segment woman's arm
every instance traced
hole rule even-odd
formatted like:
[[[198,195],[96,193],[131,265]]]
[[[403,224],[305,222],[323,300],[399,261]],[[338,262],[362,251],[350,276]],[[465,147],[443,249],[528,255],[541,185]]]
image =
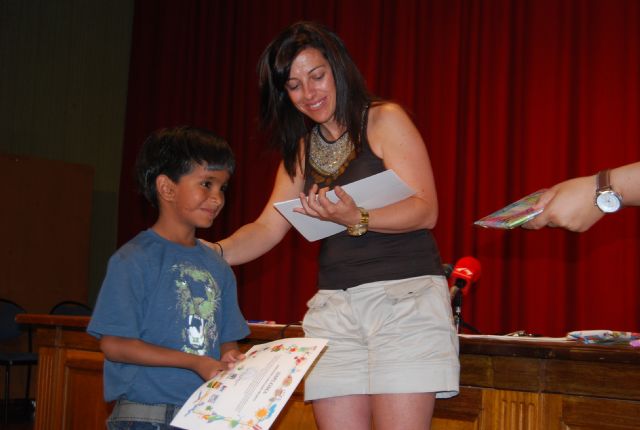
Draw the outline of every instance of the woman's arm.
[[[271,196],[259,217],[254,221],[241,227],[230,236],[218,242],[223,250],[223,256],[230,265],[239,265],[258,258],[270,250],[280,242],[291,226],[288,222],[272,205],[277,202],[295,199],[303,189],[304,183],[302,174],[299,170],[293,180],[289,176],[285,170],[283,162],[279,166]],[[209,244],[217,252],[221,251],[216,245]]]
[[[637,162],[615,168],[611,170],[611,182],[613,189],[619,192],[623,198],[623,206],[640,206],[640,162]]]
[[[369,135],[372,148],[377,155],[382,158],[386,167],[395,171],[416,193],[411,197],[395,204],[370,212],[370,228],[376,231],[391,233],[404,232],[424,228],[432,229],[436,224],[438,216],[438,207],[436,187],[430,160],[426,146],[419,132],[405,111],[398,104],[385,104],[375,109],[371,131]]]
[[[191,370],[198,374],[204,380],[208,380],[221,371],[233,368],[233,363],[219,361],[207,356],[201,356],[155,345],[137,339],[114,336],[103,336],[100,341],[100,347],[106,358],[114,362],[126,363],[147,366],[170,367],[181,368]]]

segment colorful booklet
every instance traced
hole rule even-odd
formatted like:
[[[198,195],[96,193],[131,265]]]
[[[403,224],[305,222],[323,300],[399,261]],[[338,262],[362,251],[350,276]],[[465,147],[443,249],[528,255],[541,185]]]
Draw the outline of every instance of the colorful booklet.
[[[233,369],[222,372],[198,388],[183,406],[171,423],[172,426],[192,430],[268,430],[305,374],[326,345],[327,340],[315,338],[288,338],[254,346],[245,353],[246,358],[237,364]]]
[[[534,210],[533,205],[537,202],[539,197],[547,189],[541,189],[497,211],[474,222],[475,225],[487,228],[506,229],[513,229],[523,224],[532,219],[543,211],[543,208]]]

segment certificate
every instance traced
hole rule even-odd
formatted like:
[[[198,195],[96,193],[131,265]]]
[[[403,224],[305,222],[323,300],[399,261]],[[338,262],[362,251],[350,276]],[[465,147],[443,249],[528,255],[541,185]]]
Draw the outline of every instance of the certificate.
[[[363,207],[368,210],[374,209],[386,206],[407,198],[416,193],[392,170],[388,170],[360,180],[341,186],[353,199],[357,206]],[[275,203],[275,208],[309,241],[315,241],[346,230],[346,226],[328,221],[320,220],[301,213],[294,212],[292,209],[302,207],[299,198],[286,201]],[[334,203],[339,200],[332,189],[327,194],[327,198]]]
[[[171,423],[172,426],[193,430],[268,430],[307,371],[326,345],[327,340],[314,338],[288,338],[254,346],[245,353],[246,357],[231,370],[223,371],[197,389],[183,406]]]

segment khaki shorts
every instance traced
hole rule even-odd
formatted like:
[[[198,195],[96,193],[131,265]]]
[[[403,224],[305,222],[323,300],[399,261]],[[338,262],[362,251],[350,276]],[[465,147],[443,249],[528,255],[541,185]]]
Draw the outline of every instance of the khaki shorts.
[[[319,290],[308,303],[308,310],[304,318],[303,327],[307,337],[324,338],[329,340],[327,347],[305,379],[305,400],[310,400],[356,394],[435,393],[439,399],[455,396],[459,389],[458,339],[453,322],[449,292],[445,278],[440,276],[422,276],[416,278],[370,283],[343,290]]]

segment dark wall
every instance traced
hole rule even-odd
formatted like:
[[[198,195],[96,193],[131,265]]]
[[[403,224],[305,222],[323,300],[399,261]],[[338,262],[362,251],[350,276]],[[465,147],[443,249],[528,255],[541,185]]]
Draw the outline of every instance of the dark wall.
[[[91,206],[89,269],[87,279],[89,301],[93,302],[103,276],[107,259],[115,250],[117,219],[117,204],[129,61],[133,0],[93,0],[89,2],[78,0],[3,0],[0,4],[0,137],[0,152],[87,165],[94,171]],[[51,252],[55,252],[55,244],[48,243],[45,235],[41,243],[51,245]]]

